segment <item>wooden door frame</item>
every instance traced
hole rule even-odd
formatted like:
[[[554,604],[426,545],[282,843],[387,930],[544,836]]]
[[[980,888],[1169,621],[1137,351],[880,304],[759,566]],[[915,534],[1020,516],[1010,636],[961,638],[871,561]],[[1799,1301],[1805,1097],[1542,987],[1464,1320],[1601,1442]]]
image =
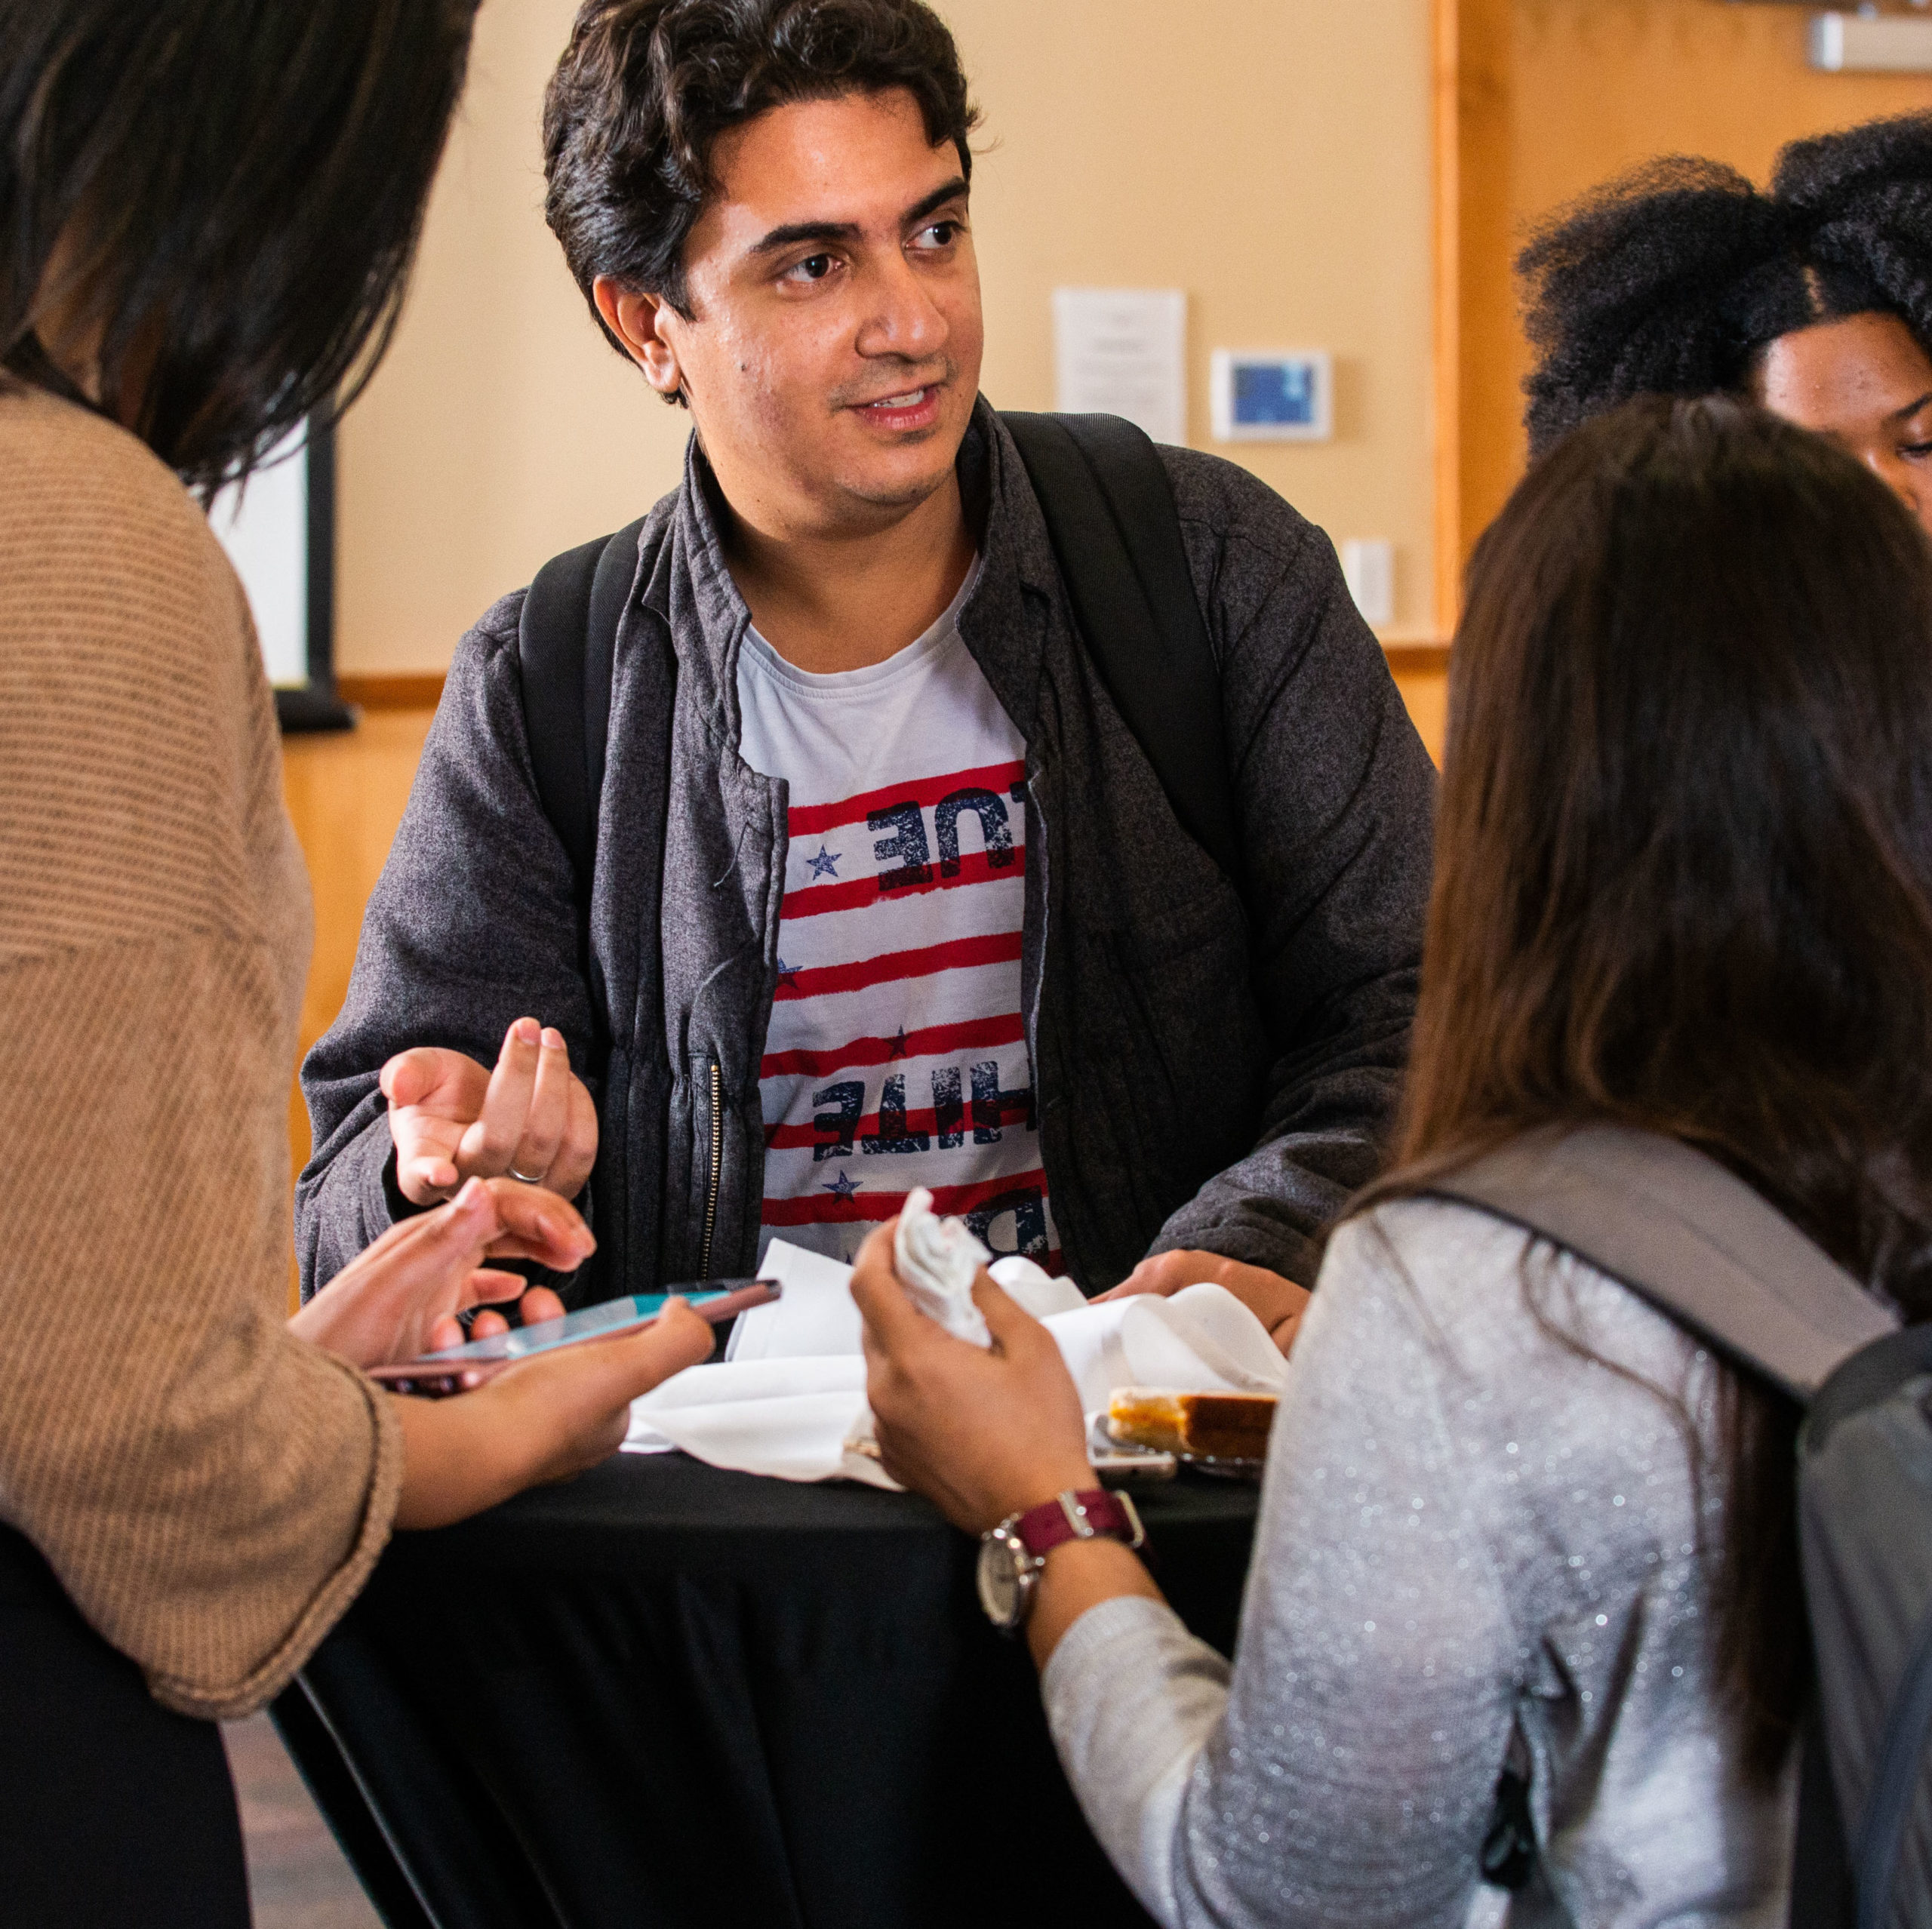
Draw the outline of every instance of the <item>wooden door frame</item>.
[[[1498,395],[1509,376],[1481,346],[1507,337],[1514,324],[1511,276],[1510,108],[1513,0],[1432,0],[1434,217],[1433,357],[1435,626],[1446,646],[1458,620],[1463,573],[1475,537],[1500,503],[1513,478],[1515,450],[1491,425],[1512,419],[1515,398]]]

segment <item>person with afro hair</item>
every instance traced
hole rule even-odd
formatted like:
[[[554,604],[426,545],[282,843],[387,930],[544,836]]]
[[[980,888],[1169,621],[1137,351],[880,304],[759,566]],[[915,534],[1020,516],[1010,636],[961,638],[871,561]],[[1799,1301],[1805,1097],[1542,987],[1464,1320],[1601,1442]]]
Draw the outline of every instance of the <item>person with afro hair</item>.
[[[1578,424],[1641,394],[1734,393],[1833,440],[1879,475],[1932,532],[1932,112],[1875,122],[1790,143],[1778,155],[1767,192],[1731,168],[1703,158],[1665,157],[1607,184],[1561,211],[1534,235],[1515,263],[1525,286],[1527,328],[1539,359],[1524,387],[1533,459]]]

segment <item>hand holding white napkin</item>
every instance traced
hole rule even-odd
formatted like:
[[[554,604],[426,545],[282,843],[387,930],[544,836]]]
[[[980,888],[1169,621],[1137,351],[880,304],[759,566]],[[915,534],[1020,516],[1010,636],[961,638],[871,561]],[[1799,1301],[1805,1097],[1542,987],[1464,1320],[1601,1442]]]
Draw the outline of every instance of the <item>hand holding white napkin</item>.
[[[894,1235],[894,1270],[917,1308],[955,1335],[983,1349],[991,1347],[991,1335],[971,1293],[980,1269],[991,1263],[992,1256],[960,1219],[937,1216],[933,1210],[933,1195],[927,1187],[915,1187],[909,1194],[898,1218]]]

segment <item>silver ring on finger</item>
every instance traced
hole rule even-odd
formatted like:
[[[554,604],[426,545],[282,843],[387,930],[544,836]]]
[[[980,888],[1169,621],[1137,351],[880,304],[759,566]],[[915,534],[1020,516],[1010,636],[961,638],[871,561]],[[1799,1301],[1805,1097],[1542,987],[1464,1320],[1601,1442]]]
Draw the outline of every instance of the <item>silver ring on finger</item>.
[[[507,1176],[514,1180],[530,1186],[541,1186],[545,1175],[527,1174],[517,1170],[513,1165],[507,1168]]]

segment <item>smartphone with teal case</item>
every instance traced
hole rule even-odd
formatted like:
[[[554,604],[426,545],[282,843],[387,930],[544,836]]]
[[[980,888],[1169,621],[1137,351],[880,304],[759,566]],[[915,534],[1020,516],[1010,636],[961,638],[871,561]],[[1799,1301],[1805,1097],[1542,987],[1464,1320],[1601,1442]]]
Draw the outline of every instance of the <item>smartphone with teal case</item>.
[[[672,1296],[682,1297],[700,1317],[715,1325],[781,1297],[777,1282],[753,1279],[728,1279],[687,1284],[664,1293],[627,1296],[420,1356],[415,1360],[371,1369],[371,1377],[393,1392],[438,1398],[474,1387],[514,1361],[562,1347],[632,1331],[655,1321]]]

